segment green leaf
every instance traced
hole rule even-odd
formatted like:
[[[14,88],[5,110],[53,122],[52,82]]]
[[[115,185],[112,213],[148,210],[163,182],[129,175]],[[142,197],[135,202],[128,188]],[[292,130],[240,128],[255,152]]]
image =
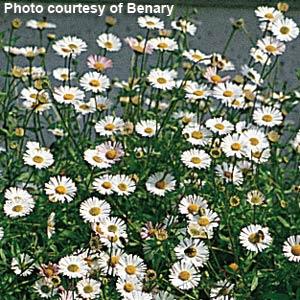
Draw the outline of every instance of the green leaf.
[[[290,228],[290,226],[288,222],[283,218],[281,216],[277,216],[277,218],[282,225],[287,228]]]

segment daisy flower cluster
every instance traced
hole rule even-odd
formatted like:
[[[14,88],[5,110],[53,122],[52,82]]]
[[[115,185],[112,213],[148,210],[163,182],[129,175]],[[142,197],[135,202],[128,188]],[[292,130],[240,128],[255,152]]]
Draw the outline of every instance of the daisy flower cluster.
[[[284,53],[299,36],[299,26],[289,16],[287,4],[282,2],[275,7],[260,6],[255,11],[260,32],[259,38],[253,37],[243,19],[231,20],[228,25],[232,30],[222,52],[207,52],[199,47],[190,47],[190,40],[201,31],[201,24],[198,29],[193,15],[165,20],[149,15],[136,18],[140,35],[119,37],[117,20],[113,17],[105,17],[105,31],[95,31],[96,53],[89,53],[89,46],[84,37],[58,33],[56,24],[44,20],[28,20],[22,29],[22,20],[14,19],[9,29],[0,36],[0,47],[6,64],[1,71],[0,114],[0,199],[0,283],[1,299],[57,299],[62,300],[95,299],[155,300],[204,299],[228,300],[239,299],[296,299],[299,294],[300,230],[299,211],[300,179],[299,175],[300,135],[298,120],[291,120],[289,113],[299,104],[300,91],[283,82],[280,76]],[[227,55],[230,46],[241,34],[249,38],[248,57],[248,63],[237,67],[235,58]],[[121,65],[128,72],[128,78],[112,78],[110,71],[115,67],[115,57],[123,55],[123,49],[130,50],[131,60]],[[36,45],[22,45],[22,30],[31,30],[37,37]],[[61,65],[54,68],[49,63],[50,56],[55,56]]]

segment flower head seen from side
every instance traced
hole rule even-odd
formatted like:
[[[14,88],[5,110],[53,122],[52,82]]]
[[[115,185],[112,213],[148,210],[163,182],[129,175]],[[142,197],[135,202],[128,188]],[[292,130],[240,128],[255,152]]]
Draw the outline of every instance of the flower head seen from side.
[[[87,51],[87,46],[86,42],[79,38],[75,36],[66,36],[59,40],[54,43],[52,47],[56,52],[59,55],[65,58],[66,57],[70,57],[74,58],[81,54],[83,52]]]
[[[34,20],[32,19],[26,22],[26,27],[33,29],[43,30],[46,29],[52,29],[56,28],[56,25],[53,23],[48,22],[44,20]]]
[[[267,248],[269,247],[272,242],[272,239],[269,233],[269,231],[268,227],[263,227],[260,225],[252,224],[243,228],[242,229],[239,237],[241,245],[244,247],[248,250],[256,253],[261,252]]]
[[[285,257],[287,257],[289,261],[293,262],[300,263],[300,235],[293,235],[289,237],[288,237],[286,241],[284,242],[283,247],[283,253]]]
[[[180,31],[184,33],[187,33],[193,36],[194,36],[197,30],[197,28],[194,24],[189,21],[180,18],[176,21],[172,21],[171,23],[171,27],[176,30]]]
[[[152,43],[149,41],[144,40],[146,39],[140,40],[132,37],[128,37],[124,40],[128,46],[137,54],[144,54],[142,53],[148,54],[152,54],[154,49]]]
[[[201,276],[200,275],[193,265],[189,262],[183,261],[179,261],[181,262],[177,262],[171,267],[170,272],[169,279],[172,285],[182,290],[188,290],[195,287],[199,284]]]
[[[225,280],[221,280],[216,283],[216,285],[211,289],[210,294],[210,299],[221,300],[234,300],[233,292],[234,284],[233,284],[229,281]]]
[[[150,30],[157,29],[163,29],[164,27],[164,22],[162,21],[157,17],[153,16],[146,15],[144,16],[140,16],[137,21],[138,25],[142,28],[145,28]]]
[[[59,103],[66,104],[70,104],[74,101],[81,100],[83,100],[85,96],[84,92],[79,89],[76,87],[70,87],[64,86],[66,87],[60,86],[62,87],[55,87],[54,90],[53,96],[55,100]]]
[[[48,195],[49,201],[54,202],[61,202],[63,203],[72,201],[76,194],[77,189],[72,179],[65,176],[58,176],[56,177],[51,177],[48,183],[45,184],[45,193]]]

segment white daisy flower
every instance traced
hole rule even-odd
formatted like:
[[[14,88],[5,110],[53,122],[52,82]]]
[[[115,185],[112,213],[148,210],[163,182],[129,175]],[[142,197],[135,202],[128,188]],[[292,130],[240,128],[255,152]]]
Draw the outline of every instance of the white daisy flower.
[[[249,146],[247,141],[243,136],[236,133],[233,133],[235,134],[225,136],[222,140],[221,145],[222,150],[228,158],[234,156],[238,158],[242,158],[244,155],[245,157]]]
[[[103,157],[108,160],[110,164],[112,164],[120,160],[125,154],[122,144],[118,142],[114,142],[108,141],[109,142],[105,142],[97,146],[96,148]]]
[[[171,191],[175,190],[175,187],[176,183],[175,179],[172,175],[168,174],[166,174],[163,172],[159,172],[155,173],[149,177],[146,183],[146,190],[155,195],[161,196],[165,196],[165,193]]]
[[[90,114],[96,112],[96,104],[93,98],[91,98],[88,102],[80,101],[77,100],[77,101],[72,102],[77,113],[79,113],[83,115]]]
[[[107,274],[109,275],[116,276],[116,270],[121,258],[124,254],[123,250],[115,248],[111,248],[110,251],[109,255],[105,252],[101,252],[98,262],[99,267],[103,274]]]
[[[152,46],[154,50],[165,51],[173,51],[178,50],[178,46],[177,42],[173,39],[166,37],[156,37],[158,38],[153,38],[149,40],[149,42]]]
[[[83,100],[85,96],[84,92],[80,90],[80,89],[76,87],[60,86],[61,87],[55,87],[54,89],[53,96],[56,101],[63,104],[70,104],[74,101],[81,100]]]
[[[155,120],[141,120],[135,125],[135,129],[138,134],[144,137],[153,137],[156,133],[158,129],[158,125]]]
[[[254,47],[250,49],[250,54],[252,58],[253,58],[256,63],[260,63],[262,65],[270,65],[271,63],[271,59],[269,59],[268,54],[265,53],[265,52],[258,48],[254,48]]]
[[[56,80],[63,81],[73,80],[75,78],[76,74],[76,72],[72,71],[70,72],[68,68],[57,68],[52,71],[53,76]]]
[[[37,20],[32,19],[26,22],[26,27],[34,29],[42,30],[47,29],[52,29],[56,28],[56,25],[53,23],[48,22],[44,20],[37,21]]]
[[[243,228],[242,229],[239,237],[241,245],[244,247],[248,250],[257,253],[262,251],[269,247],[272,241],[272,239],[269,233],[269,231],[268,227],[263,227],[260,225],[252,224]]]
[[[226,83],[221,83],[215,86],[213,90],[212,95],[216,98],[221,100],[225,104],[233,100],[240,98],[242,95],[242,88],[236,84],[229,82],[224,82]]]
[[[188,150],[183,152],[181,155],[181,161],[189,168],[205,169],[209,167],[211,162],[211,159],[209,155],[203,150],[199,150],[195,148]]]
[[[285,257],[287,257],[289,261],[300,263],[300,235],[294,235],[289,237],[288,237],[286,241],[284,242],[283,247],[283,253]]]
[[[170,90],[175,87],[175,80],[174,80],[177,76],[177,72],[173,70],[170,70],[152,69],[148,75],[148,79],[151,85],[158,89],[166,90]]]
[[[292,19],[286,18],[280,18],[282,19],[277,19],[272,25],[271,30],[278,40],[285,42],[291,41],[292,40],[296,38],[299,34],[299,29],[297,25]]]
[[[47,149],[43,147],[40,148],[35,150],[33,150],[27,149],[23,156],[23,159],[25,164],[30,166],[34,166],[35,168],[40,169],[47,168],[53,164],[54,162],[53,156],[49,149]]]
[[[121,130],[124,125],[124,121],[121,118],[113,116],[105,116],[102,120],[98,121],[95,125],[95,129],[97,133],[101,136],[110,136],[115,134]]]
[[[35,265],[34,259],[29,255],[24,253],[20,253],[18,257],[16,259],[15,256],[12,260],[11,264],[11,268],[15,274],[21,276],[25,277],[30,275],[33,271],[36,266]]]
[[[263,83],[263,79],[261,77],[260,73],[258,72],[253,68],[248,67],[247,65],[243,65],[241,68],[241,71],[242,75],[249,79],[251,82],[257,85],[261,85]]]
[[[66,36],[59,40],[55,41],[55,42],[52,47],[57,53],[59,55],[63,57],[68,57],[72,56],[72,58],[74,58],[81,54],[83,52],[87,51],[87,44],[81,39],[75,36]]]
[[[266,149],[254,150],[255,151],[250,150],[248,151],[247,156],[250,160],[255,162],[256,163],[261,164],[267,162],[271,156],[271,153],[270,148],[264,148]]]
[[[239,167],[232,165],[234,164],[229,164],[225,162],[224,161],[221,165],[217,165],[215,169],[216,174],[220,177],[227,183],[232,183],[235,185],[239,185],[243,183],[243,175]]]
[[[110,212],[110,206],[107,202],[96,197],[91,197],[81,203],[80,208],[80,215],[84,220],[86,222],[98,222],[103,218],[105,218],[109,216]]]
[[[203,230],[207,232],[210,231],[219,226],[220,219],[217,213],[216,213],[208,208],[203,208],[200,210],[198,215],[187,215],[191,218],[191,222],[193,223],[197,223],[200,227],[201,226]]]
[[[72,201],[76,194],[77,189],[72,179],[65,176],[59,176],[55,177],[51,177],[48,183],[45,184],[45,193],[48,195],[49,201],[53,202],[57,202],[58,201],[63,203]]]
[[[144,16],[140,16],[137,21],[138,25],[142,28],[146,28],[151,30],[152,29],[163,29],[164,27],[164,22],[162,21],[157,17],[153,16],[146,15]]]
[[[190,50],[186,50],[181,54],[185,57],[191,61],[197,63],[202,63],[206,65],[210,63],[210,59],[208,55],[204,53],[197,49],[188,49]]]
[[[99,296],[99,295],[101,291],[100,286],[101,288],[101,284],[100,282],[90,278],[86,278],[88,279],[81,279],[76,285],[78,292],[78,293],[82,298],[87,299],[94,299]]]
[[[125,195],[127,196],[135,191],[136,187],[136,185],[135,181],[130,178],[129,176],[123,175],[115,175],[113,178],[113,191],[117,193],[117,194],[121,196]]]
[[[133,293],[136,291],[142,291],[143,287],[143,285],[141,281],[134,277],[130,278],[131,277],[127,276],[124,278],[118,278],[116,285],[116,289],[125,299],[129,299],[129,297],[132,297],[134,300],[133,296]]]
[[[145,275],[146,270],[146,266],[144,262],[139,256],[130,254],[124,254],[120,259],[119,263],[117,266],[117,275],[121,278],[125,279],[128,278],[136,278],[141,281],[142,281]]]
[[[24,202],[29,201],[27,202],[32,202],[33,200],[32,196],[24,189],[17,187],[11,187],[7,189],[6,188],[4,195],[4,196],[7,200],[12,201],[23,200]]]
[[[212,134],[210,131],[203,126],[197,123],[191,122],[183,129],[182,134],[186,136],[187,137],[187,141],[193,145],[201,146],[205,146],[211,142],[212,138],[211,139]]]
[[[97,149],[88,149],[84,151],[84,160],[94,167],[99,167],[97,168],[103,169],[111,167],[110,162],[104,157],[102,152],[101,152]]]
[[[257,40],[257,45],[262,51],[266,53],[270,56],[273,55],[275,56],[283,54],[286,48],[285,44],[278,40],[273,37],[268,36],[258,41]]]
[[[171,23],[171,27],[176,30],[180,31],[184,33],[187,33],[193,36],[195,35],[197,28],[194,24],[186,20],[182,19],[178,19],[177,21],[172,21]]]
[[[103,33],[97,37],[97,43],[99,47],[104,49],[107,51],[112,52],[116,52],[120,50],[122,45],[121,41],[118,37],[111,33]]]
[[[174,263],[170,270],[170,272],[169,279],[172,285],[182,290],[188,290],[195,287],[199,284],[201,276],[194,266],[190,263],[185,261]]]
[[[48,281],[44,278],[41,278],[36,281],[35,282],[33,288],[38,295],[43,299],[49,299],[57,294],[57,289],[54,288],[52,283]]]
[[[265,196],[258,190],[253,190],[247,193],[247,202],[248,202],[253,206],[257,206],[263,204],[265,200]]]
[[[179,205],[179,209],[180,213],[188,216],[189,217],[190,217],[199,213],[200,210],[208,208],[208,206],[207,201],[202,198],[201,196],[195,195],[189,195],[182,198]]]
[[[199,84],[196,82],[191,82],[190,84],[186,85],[184,89],[186,92],[186,98],[192,101],[195,101],[201,99],[207,99],[211,94],[211,92],[206,84]]]
[[[269,143],[264,132],[258,128],[252,128],[245,130],[242,134],[244,139],[248,141],[248,144],[252,151],[258,150],[260,149],[264,149],[269,147]]]
[[[231,284],[229,281],[221,280],[216,283],[215,287],[212,288],[210,292],[210,299],[219,300],[233,300],[235,299],[232,294],[234,286],[234,284]]]
[[[7,200],[4,204],[3,208],[5,215],[9,216],[11,218],[23,217],[30,214],[32,211],[35,205],[35,201],[32,197],[28,198],[17,198],[17,197],[11,200]]]
[[[234,130],[234,126],[229,121],[225,120],[222,119],[224,118],[213,118],[208,120],[207,120],[205,124],[212,132],[217,133],[220,135],[224,135],[228,134],[232,131]]]
[[[109,78],[105,75],[101,74],[97,72],[87,72],[82,76],[80,80],[80,84],[83,88],[86,91],[90,91],[96,93],[100,93],[106,91],[110,86],[110,82]]]
[[[197,267],[202,267],[208,261],[209,257],[209,252],[208,248],[203,241],[187,238],[185,238],[185,239],[181,241],[179,245],[177,245],[174,249],[176,256],[178,260],[184,260],[188,262]]]
[[[100,193],[102,195],[111,195],[113,192],[113,176],[108,174],[105,174],[95,179],[92,184],[93,185],[93,189]]]
[[[256,16],[258,17],[260,21],[264,21],[271,22],[271,23],[279,19],[283,18],[283,16],[281,12],[277,10],[273,7],[261,6],[259,6],[255,11]]]
[[[265,106],[260,108],[255,109],[255,110],[253,114],[253,118],[256,124],[260,126],[273,127],[281,124],[283,120],[283,116],[279,109],[269,106]]]
[[[81,278],[85,277],[88,272],[89,268],[85,260],[80,257],[81,256],[69,255],[71,256],[66,256],[60,259],[58,263],[59,267],[59,271],[61,274],[70,278]]]

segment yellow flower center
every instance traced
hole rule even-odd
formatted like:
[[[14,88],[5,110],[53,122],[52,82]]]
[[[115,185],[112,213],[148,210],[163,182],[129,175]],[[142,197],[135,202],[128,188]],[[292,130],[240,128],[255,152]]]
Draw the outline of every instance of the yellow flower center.
[[[191,135],[193,138],[198,140],[202,139],[204,135],[203,134],[201,131],[193,131]]]
[[[109,123],[105,125],[104,128],[105,130],[112,131],[116,128],[115,124],[111,123]]]
[[[129,266],[126,266],[125,270],[127,274],[131,275],[135,274],[137,270],[136,266],[132,265],[127,265]]]
[[[191,278],[191,274],[187,271],[181,271],[178,276],[179,279],[183,281],[187,281]]]
[[[214,125],[215,128],[219,130],[224,130],[225,128],[225,127],[222,123],[218,123]]]
[[[119,228],[115,225],[111,224],[112,225],[109,225],[107,229],[108,229],[109,232],[116,233],[118,229]]]
[[[70,264],[67,268],[68,271],[73,272],[78,272],[80,269],[78,265],[74,264]]]
[[[60,185],[56,187],[55,190],[56,193],[62,195],[67,193],[67,190],[65,186]]]
[[[276,51],[277,49],[275,46],[270,44],[271,45],[267,45],[265,48],[265,49],[267,52],[271,52],[272,53]]]
[[[187,124],[191,122],[193,120],[189,117],[185,116],[182,118],[182,123],[185,124]]]
[[[105,181],[107,182],[103,182],[102,185],[102,187],[106,189],[111,189],[112,187],[112,186],[111,182]]]
[[[114,48],[113,47],[113,43],[109,41],[106,41],[104,44],[105,48],[110,49]]]
[[[111,256],[110,261],[109,262],[111,267],[115,267],[119,262],[120,258],[119,256]]]
[[[262,203],[261,202],[261,198],[258,196],[252,196],[251,201],[251,203],[256,204]]]
[[[206,216],[201,216],[200,218],[199,216],[198,223],[200,226],[206,226],[211,223],[210,222],[210,221],[208,217]]]
[[[156,24],[152,21],[146,21],[146,24],[149,26],[153,26]]]
[[[191,160],[192,163],[197,164],[199,164],[203,161],[198,157],[192,157]]]
[[[280,33],[286,35],[284,34],[288,34],[290,32],[290,28],[286,26],[282,26],[280,29]]]
[[[205,93],[205,91],[201,90],[197,90],[192,93],[196,96],[202,97],[200,96],[203,96]]]
[[[37,22],[37,26],[39,29],[43,29],[47,27],[48,23],[49,22],[43,21],[39,21]]]
[[[133,291],[134,289],[134,284],[130,282],[126,282],[123,287],[125,291],[129,293]]]
[[[186,255],[191,258],[196,256],[197,254],[197,249],[194,247],[189,247],[188,249],[187,247],[184,251],[185,255]]]
[[[124,183],[120,183],[119,182],[118,187],[121,191],[127,191],[128,189],[128,188],[127,184]]]
[[[232,97],[234,93],[232,91],[228,90],[227,90],[223,92],[223,96],[226,97]]]
[[[164,78],[162,77],[158,77],[160,78],[157,78],[157,82],[160,84],[166,84],[167,82],[168,81]]]
[[[83,110],[88,110],[90,108],[89,105],[85,104],[82,104],[78,107]]]
[[[117,156],[117,151],[114,149],[109,150],[107,151],[105,156],[106,156],[107,159],[111,159],[111,160],[116,158]]]
[[[296,256],[300,256],[300,244],[296,244],[292,246],[291,249],[292,254]]]
[[[198,54],[193,54],[192,56],[193,60],[198,61],[202,60],[203,58],[204,57]]]
[[[90,215],[95,216],[96,216],[100,215],[102,211],[101,208],[97,207],[92,207],[89,211]]]
[[[86,287],[85,285],[83,289],[85,293],[92,293],[94,290],[92,286],[90,285],[86,285]]]
[[[259,140],[256,138],[253,137],[249,139],[251,145],[254,146],[255,146],[259,144]]]
[[[269,114],[267,114],[263,116],[262,119],[263,121],[268,122],[272,122],[273,118],[273,116]]]
[[[148,127],[144,129],[144,132],[148,134],[152,134],[154,131],[152,128]]]
[[[92,157],[94,161],[98,163],[102,163],[104,161],[98,156],[96,155]]]
[[[241,148],[241,144],[236,142],[237,143],[233,143],[231,146],[231,148],[233,151],[237,151],[241,150],[242,146]]]
[[[40,156],[37,155],[33,157],[32,160],[36,163],[40,164],[44,162],[44,158]]]
[[[157,48],[166,49],[168,48],[168,44],[163,42],[159,43],[157,46],[159,47]]]
[[[68,45],[71,50],[79,49],[77,48],[79,47],[75,44],[72,44],[72,43]]]
[[[96,79],[92,79],[89,83],[92,87],[100,87],[101,85],[100,81]]]
[[[199,210],[199,205],[195,204],[196,203],[192,203],[190,204],[189,204],[187,209],[189,213],[197,213]]]
[[[218,83],[221,82],[222,78],[218,75],[217,74],[212,76],[211,75],[211,79],[214,83]]]
[[[263,240],[264,240],[264,236],[262,231],[257,231],[259,232],[252,233],[249,235],[248,240],[250,243],[255,244],[256,244],[260,242]]]
[[[20,212],[23,211],[24,207],[21,205],[17,205],[13,207],[12,210],[12,211],[16,212]]]
[[[225,171],[224,174],[225,177],[231,179],[233,178],[233,173],[228,171]]]
[[[76,97],[72,94],[66,93],[68,94],[64,94],[63,99],[66,100],[72,100]]]
[[[94,68],[98,71],[103,71],[105,69],[105,65],[103,63],[97,62],[95,63],[94,64]]]
[[[270,13],[267,13],[263,16],[266,18],[270,20],[274,19],[274,15],[273,14],[269,12]]]
[[[167,183],[163,180],[161,180],[155,183],[155,187],[159,189],[165,189],[167,187]]]

